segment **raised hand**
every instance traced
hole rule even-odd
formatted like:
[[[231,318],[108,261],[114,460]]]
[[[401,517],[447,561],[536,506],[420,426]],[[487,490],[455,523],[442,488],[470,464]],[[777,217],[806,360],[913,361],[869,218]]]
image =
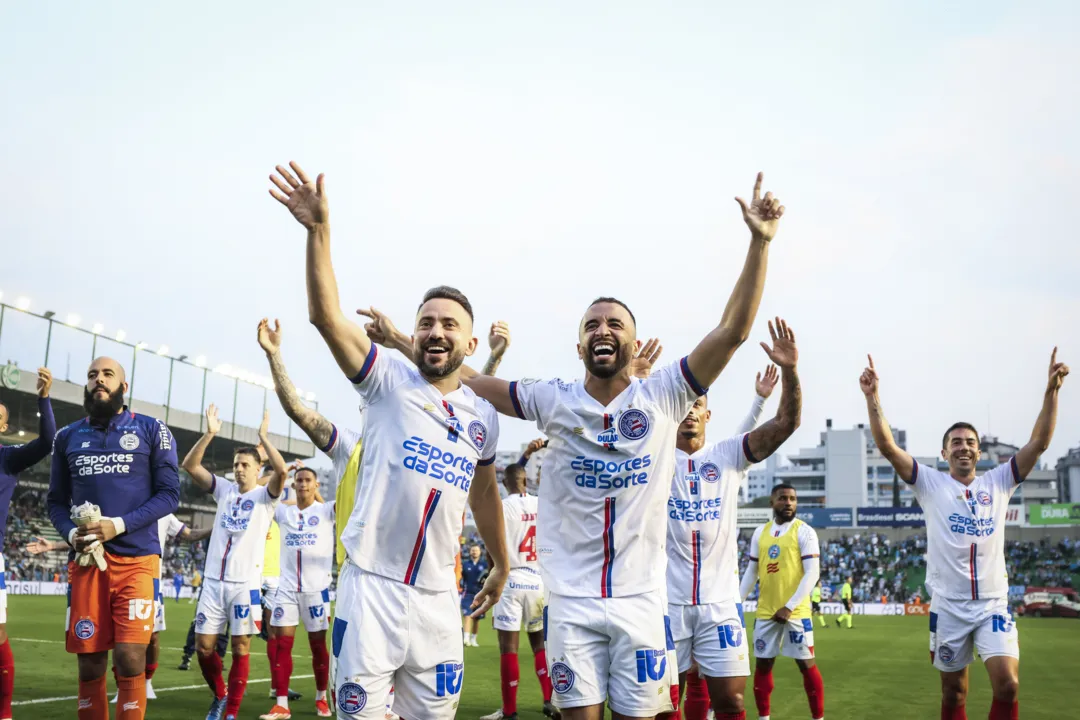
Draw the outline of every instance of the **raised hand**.
[[[525,457],[529,457],[544,447],[547,441],[543,438],[538,438],[530,442],[527,446],[524,452]]]
[[[365,332],[371,341],[384,347],[393,348],[393,340],[397,333],[397,329],[391,321],[388,316],[371,306],[367,309],[360,308],[356,310],[357,314],[368,318],[369,322],[365,323],[364,328]]]
[[[758,373],[756,377],[755,388],[757,395],[766,399],[770,396],[778,381],[779,375],[776,365],[769,364],[763,373]]]
[[[280,323],[276,318],[273,329],[271,329],[267,318],[263,318],[258,325],[258,341],[261,348],[265,351],[267,355],[272,355],[279,351],[282,340],[282,333]]]
[[[631,361],[630,368],[632,376],[644,379],[648,378],[651,373],[652,368],[662,354],[663,348],[660,344],[658,338],[650,338],[640,349]]]
[[[491,325],[488,338],[489,347],[493,355],[502,356],[506,351],[510,345],[511,339],[509,327],[507,323],[503,321],[497,321]]]
[[[40,398],[48,398],[53,380],[51,371],[44,367],[40,367],[37,372],[37,392]]]
[[[207,426],[207,432],[212,435],[220,432],[222,425],[222,421],[219,419],[217,406],[211,403],[206,410]]]
[[[1065,363],[1057,362],[1057,346],[1052,351],[1049,370],[1048,391],[1053,391],[1059,389],[1063,383],[1064,378],[1069,374],[1069,368]]]
[[[763,180],[763,173],[759,172],[754,186],[752,198],[749,204],[739,196],[735,198],[742,211],[744,220],[754,236],[766,241],[771,241],[777,232],[779,219],[784,215],[785,208],[770,190],[764,197],[760,197]]]
[[[316,226],[328,223],[329,216],[328,203],[324,182],[324,174],[319,174],[314,184],[296,162],[290,161],[289,166],[296,175],[281,165],[276,166],[276,174],[271,174],[270,179],[280,191],[269,189],[270,195],[287,207],[297,221],[309,230]]]
[[[876,395],[878,391],[879,382],[879,378],[874,367],[872,356],[868,355],[868,367],[864,369],[859,381],[862,392],[869,397]]]
[[[775,320],[775,327],[773,321],[769,321],[768,326],[773,345],[771,348],[763,341],[761,345],[772,362],[781,368],[788,369],[793,368],[797,365],[798,355],[794,331],[786,325],[785,321],[778,317]]]
[[[265,442],[268,437],[268,431],[270,419],[270,414],[267,408],[263,413],[262,421],[258,430],[258,437]]]

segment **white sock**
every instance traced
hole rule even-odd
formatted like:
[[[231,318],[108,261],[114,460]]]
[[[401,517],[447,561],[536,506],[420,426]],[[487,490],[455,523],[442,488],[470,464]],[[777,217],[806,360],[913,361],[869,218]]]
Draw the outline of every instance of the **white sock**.
[[[317,690],[316,695],[316,701],[325,701],[327,692],[326,690]]]
[[[289,706],[288,698],[287,694],[284,696],[277,696],[276,704],[284,708],[288,708]]]
[[[478,634],[475,633],[471,634],[471,641],[475,643],[476,641],[477,643],[477,635]]]

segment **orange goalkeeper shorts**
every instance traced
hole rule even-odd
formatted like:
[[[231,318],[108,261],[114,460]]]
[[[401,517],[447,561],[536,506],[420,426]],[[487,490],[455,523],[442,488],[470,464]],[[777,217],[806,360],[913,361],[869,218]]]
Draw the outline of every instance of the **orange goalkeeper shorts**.
[[[160,565],[160,557],[156,555],[132,557],[116,555],[106,552],[107,569],[101,572],[96,565],[85,567],[69,561],[69,580],[66,637],[66,648],[69,653],[86,654],[111,650],[116,643],[149,644],[154,626],[154,584]]]

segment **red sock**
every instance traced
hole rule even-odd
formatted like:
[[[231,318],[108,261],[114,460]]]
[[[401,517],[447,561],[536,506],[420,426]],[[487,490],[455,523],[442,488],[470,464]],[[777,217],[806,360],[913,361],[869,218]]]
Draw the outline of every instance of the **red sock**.
[[[15,668],[13,656],[9,642],[6,640],[0,647],[0,718],[12,718],[12,704]]]
[[[293,636],[279,636],[276,657],[277,661],[276,670],[272,676],[277,694],[281,696],[287,696],[293,668],[292,651],[295,639]]]
[[[516,653],[508,653],[500,655],[500,671],[502,702],[502,710],[504,715],[510,715],[516,713],[517,707],[517,694],[520,676],[518,657]]]
[[[145,679],[150,682],[158,666],[156,662],[155,664],[147,664],[145,671]]]
[[[989,716],[989,720],[1018,720],[1019,714],[1018,701],[1004,701],[993,699],[991,709]]]
[[[823,680],[818,667],[815,665],[802,671],[804,687],[807,695],[812,718],[818,719],[823,717],[824,713],[824,695]]]
[[[771,667],[768,671],[760,670],[755,670],[754,679],[754,693],[756,706],[759,716],[768,716],[770,713],[770,697],[774,687],[773,677]]]
[[[217,699],[225,698],[226,693],[226,689],[222,674],[223,667],[221,658],[215,652],[211,652],[210,655],[205,657],[200,654],[198,658],[201,670],[204,678]]]
[[[309,635],[309,644],[312,654],[312,664],[315,677],[316,687],[318,691],[326,691],[329,683],[329,653],[327,648],[325,635],[321,636]]]
[[[108,700],[106,678],[102,677],[88,682],[79,681],[79,685],[77,714],[78,720],[109,720],[109,705]]]
[[[541,650],[534,655],[534,668],[540,684],[543,696],[544,702],[550,702],[553,691],[552,683],[548,674],[546,662],[546,650]]]
[[[276,690],[278,666],[278,655],[280,643],[280,638],[272,636],[267,639],[267,655],[270,666],[270,675],[271,689]]]
[[[249,675],[249,667],[250,657],[246,655],[235,656],[234,654],[230,670],[228,684],[228,698],[224,715],[227,716],[231,715],[235,717],[239,714],[239,710]]]
[[[685,720],[705,720],[709,709],[709,696],[705,678],[696,671],[692,670],[686,674],[685,697],[683,703],[683,709]]]
[[[941,707],[941,720],[967,720],[965,705],[953,706],[946,706],[943,700]]]
[[[746,715],[745,710],[735,713],[726,713],[722,712],[715,715],[716,720],[746,720]]]

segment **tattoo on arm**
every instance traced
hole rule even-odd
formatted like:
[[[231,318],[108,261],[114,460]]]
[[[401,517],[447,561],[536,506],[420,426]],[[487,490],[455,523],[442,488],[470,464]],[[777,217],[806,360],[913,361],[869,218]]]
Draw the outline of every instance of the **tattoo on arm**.
[[[330,440],[332,433],[332,424],[321,414],[305,406],[301,400],[285,368],[279,351],[269,357],[271,371],[277,395],[282,406],[286,413],[309,437],[319,448],[326,447]]]
[[[794,432],[800,424],[802,399],[800,382],[795,368],[782,370],[782,394],[779,408],[775,417],[750,433],[748,437],[749,448],[755,460],[761,461],[773,454]]]
[[[491,376],[495,374],[501,362],[502,357],[498,356],[494,354],[489,355],[488,359],[482,369],[481,374]]]

